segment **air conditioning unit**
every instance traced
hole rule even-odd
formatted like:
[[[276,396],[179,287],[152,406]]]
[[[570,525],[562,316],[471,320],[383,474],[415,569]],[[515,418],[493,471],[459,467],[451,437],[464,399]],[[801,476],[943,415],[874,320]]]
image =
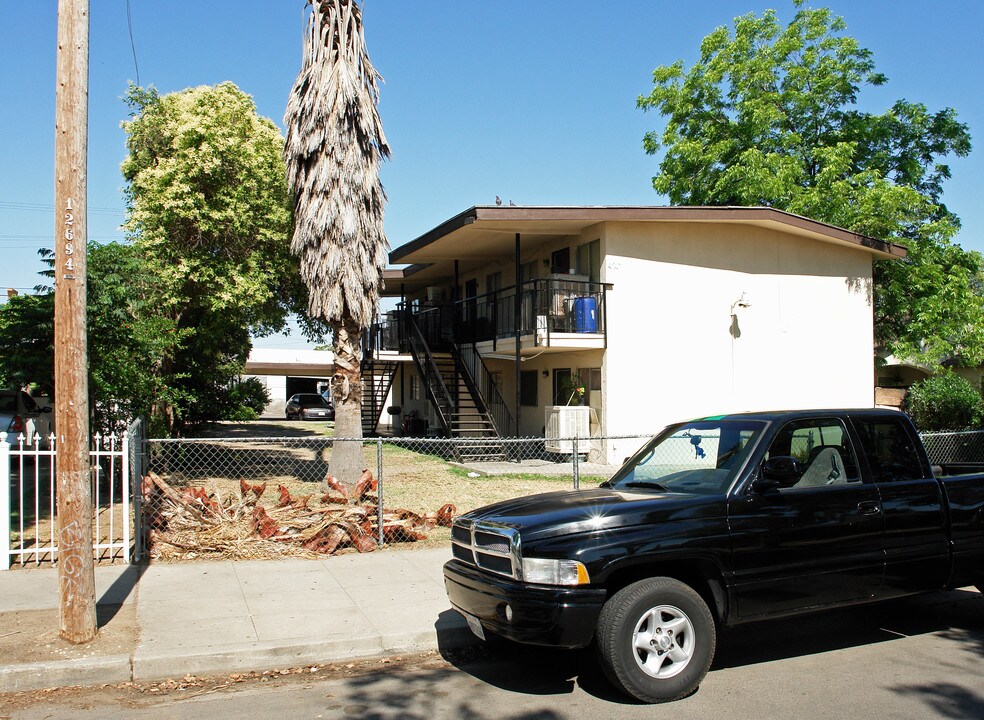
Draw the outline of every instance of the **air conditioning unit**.
[[[591,408],[587,406],[546,406],[545,411],[545,451],[570,455],[574,453],[574,438],[577,438],[577,454],[587,453],[591,450],[590,419]]]

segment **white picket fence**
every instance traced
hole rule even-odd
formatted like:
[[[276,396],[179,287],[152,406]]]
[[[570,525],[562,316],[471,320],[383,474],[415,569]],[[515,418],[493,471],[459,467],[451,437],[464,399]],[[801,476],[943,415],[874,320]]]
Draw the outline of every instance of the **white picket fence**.
[[[57,500],[56,496],[58,455],[56,438],[52,435],[43,447],[40,436],[35,436],[33,444],[27,446],[22,435],[15,446],[0,439],[0,487],[8,488],[8,492],[0,492],[0,572],[16,565],[54,565],[58,556]],[[130,562],[139,514],[134,507],[133,500],[140,476],[139,421],[134,421],[122,435],[94,436],[90,447],[91,491],[93,510],[94,559],[103,562]]]

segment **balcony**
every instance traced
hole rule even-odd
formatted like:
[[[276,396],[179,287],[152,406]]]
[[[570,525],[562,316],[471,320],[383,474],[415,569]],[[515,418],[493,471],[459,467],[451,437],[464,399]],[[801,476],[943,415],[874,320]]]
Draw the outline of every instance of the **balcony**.
[[[609,286],[562,276],[527,281],[519,289],[519,333],[522,350],[557,350],[602,349],[606,347],[606,294]],[[432,351],[446,351],[452,344],[475,343],[483,353],[515,351],[517,288],[513,286],[487,294],[451,302],[411,302],[408,308]],[[386,314],[383,321],[373,328],[371,346],[376,351],[406,352],[406,334],[401,322],[402,314],[408,310],[402,305],[398,310]]]

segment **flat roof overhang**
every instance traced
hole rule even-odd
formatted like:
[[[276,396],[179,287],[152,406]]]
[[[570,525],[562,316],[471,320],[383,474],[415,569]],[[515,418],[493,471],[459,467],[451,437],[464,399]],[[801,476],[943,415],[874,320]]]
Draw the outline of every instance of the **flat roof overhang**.
[[[447,272],[434,269],[428,274],[428,265],[456,260],[476,267],[514,253],[516,232],[520,234],[524,247],[529,247],[559,236],[577,235],[592,225],[608,222],[718,223],[752,225],[865,251],[877,259],[897,259],[907,256],[904,247],[790,213],[766,207],[694,206],[475,206],[453,217],[412,241],[391,251],[389,258],[391,264],[410,264],[408,268],[387,270],[392,276],[386,287],[388,296],[403,283],[406,289],[424,286],[446,276]]]
[[[290,376],[307,377],[331,377],[334,373],[334,363],[306,363],[263,361],[246,361],[244,374],[252,375]]]

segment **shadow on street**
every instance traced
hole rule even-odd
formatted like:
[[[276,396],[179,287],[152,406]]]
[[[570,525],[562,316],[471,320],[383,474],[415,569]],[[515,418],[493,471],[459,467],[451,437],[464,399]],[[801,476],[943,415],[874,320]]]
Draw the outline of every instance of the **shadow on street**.
[[[711,674],[719,670],[806,656],[922,635],[937,634],[980,656],[984,656],[984,595],[967,590],[957,590],[872,605],[823,612],[786,619],[759,622],[720,631]],[[576,685],[598,699],[623,704],[638,704],[635,700],[624,695],[607,680],[597,660],[594,648],[563,650],[523,646],[494,638],[489,642],[476,644],[461,650],[441,650],[445,659],[461,671],[500,689],[530,695],[562,695],[572,693]],[[917,694],[942,717],[963,718],[984,718],[984,696],[959,687],[934,685],[922,687],[899,687],[892,690],[901,694]]]

